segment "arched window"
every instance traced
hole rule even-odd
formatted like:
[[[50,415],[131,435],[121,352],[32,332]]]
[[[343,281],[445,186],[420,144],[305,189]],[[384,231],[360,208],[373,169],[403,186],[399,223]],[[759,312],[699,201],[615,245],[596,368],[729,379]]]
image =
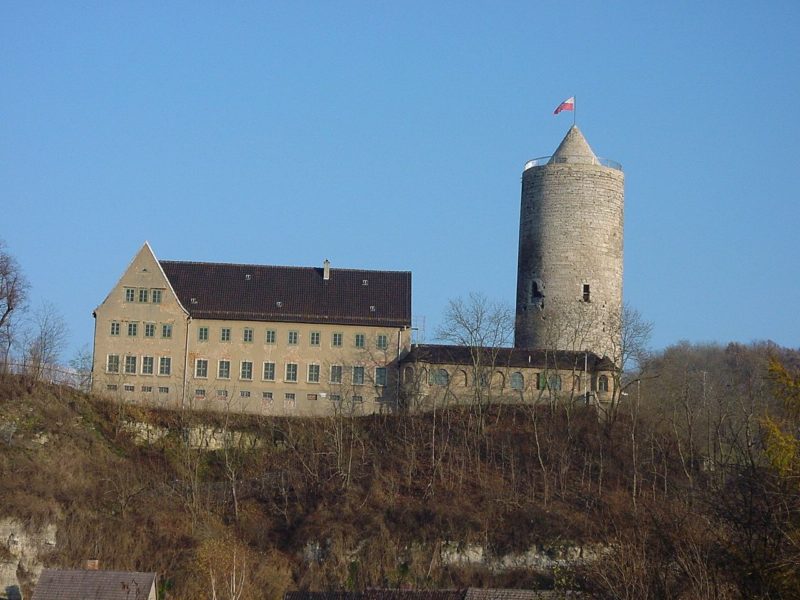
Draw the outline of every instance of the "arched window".
[[[407,366],[404,370],[403,376],[404,378],[404,382],[408,384],[413,383],[414,379],[414,371],[413,367]]]
[[[562,380],[560,375],[554,374],[550,375],[549,382],[549,389],[556,391],[560,391],[562,388]]]
[[[468,376],[466,371],[461,369],[458,373],[458,383],[466,388],[468,384]]]
[[[536,373],[536,390],[543,390],[547,388],[547,381],[545,373]]]
[[[574,375],[573,378],[573,391],[578,392],[582,391],[581,390],[581,377],[578,375]]]
[[[492,375],[492,385],[496,388],[501,390],[505,388],[505,376],[501,372],[497,371]]]
[[[515,372],[511,374],[510,382],[512,390],[522,391],[524,387],[524,380],[523,375],[519,372]]]
[[[609,392],[609,386],[608,377],[605,375],[600,375],[598,379],[598,392]]]
[[[449,373],[445,369],[441,368],[434,371],[433,369],[431,372],[431,385],[446,386],[449,384]]]

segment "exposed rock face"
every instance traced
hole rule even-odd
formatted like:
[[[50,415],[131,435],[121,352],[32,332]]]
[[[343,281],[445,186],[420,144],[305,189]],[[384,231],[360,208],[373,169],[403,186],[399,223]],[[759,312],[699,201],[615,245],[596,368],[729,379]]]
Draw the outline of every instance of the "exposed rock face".
[[[21,578],[28,580],[37,580],[42,571],[43,565],[40,561],[41,557],[54,547],[56,542],[56,526],[52,524],[47,525],[37,530],[33,530],[25,526],[24,522],[11,518],[0,518],[0,600],[22,600],[22,585]]]

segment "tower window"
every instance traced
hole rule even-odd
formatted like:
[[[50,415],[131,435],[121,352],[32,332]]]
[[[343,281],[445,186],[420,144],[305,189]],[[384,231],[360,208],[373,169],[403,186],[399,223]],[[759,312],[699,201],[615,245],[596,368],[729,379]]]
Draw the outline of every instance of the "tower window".
[[[583,284],[582,289],[582,297],[584,302],[590,302],[590,285],[588,284]]]

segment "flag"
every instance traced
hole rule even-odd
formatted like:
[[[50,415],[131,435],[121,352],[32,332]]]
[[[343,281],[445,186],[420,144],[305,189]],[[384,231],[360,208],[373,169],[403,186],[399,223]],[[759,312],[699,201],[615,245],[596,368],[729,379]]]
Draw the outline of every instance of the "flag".
[[[556,115],[563,111],[575,111],[575,100],[574,96],[562,102],[555,110],[553,114]]]

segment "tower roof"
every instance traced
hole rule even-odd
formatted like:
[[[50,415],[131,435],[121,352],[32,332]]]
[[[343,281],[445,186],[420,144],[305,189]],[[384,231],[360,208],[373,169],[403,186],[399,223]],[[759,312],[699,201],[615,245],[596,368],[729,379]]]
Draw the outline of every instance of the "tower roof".
[[[593,163],[596,161],[596,156],[583,135],[577,126],[573,125],[569,130],[551,158],[549,162],[554,163],[577,162],[582,163],[586,162]]]

